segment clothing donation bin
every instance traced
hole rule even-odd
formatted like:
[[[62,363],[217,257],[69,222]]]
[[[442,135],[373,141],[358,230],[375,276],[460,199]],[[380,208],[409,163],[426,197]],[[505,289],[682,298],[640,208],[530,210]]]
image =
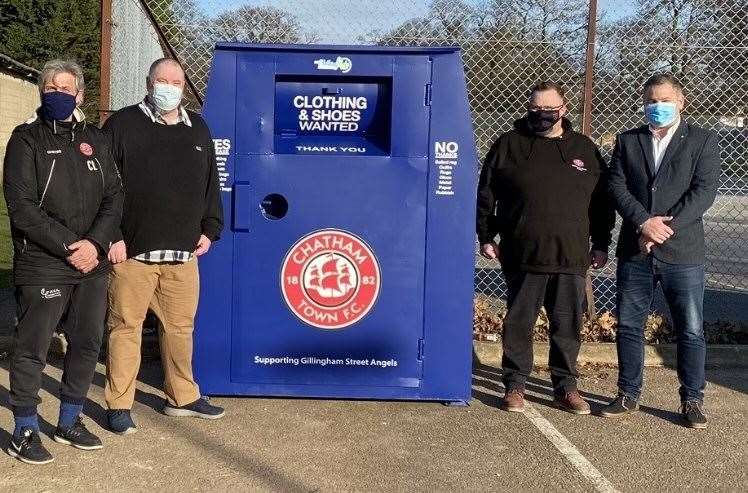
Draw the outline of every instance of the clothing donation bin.
[[[222,237],[200,261],[201,296],[196,323],[194,369],[204,394],[427,400],[466,404],[471,394],[475,189],[478,170],[462,64],[458,48],[411,48],[302,45],[259,45],[223,43],[216,46],[203,112],[213,134],[226,223]]]

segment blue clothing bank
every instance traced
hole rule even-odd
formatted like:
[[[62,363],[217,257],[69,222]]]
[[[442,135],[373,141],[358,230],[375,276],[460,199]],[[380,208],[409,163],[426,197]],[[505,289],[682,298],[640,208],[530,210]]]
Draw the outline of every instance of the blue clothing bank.
[[[302,45],[261,45],[222,43],[216,46],[203,113],[212,130],[219,170],[226,225],[222,238],[201,261],[201,298],[196,321],[194,368],[204,395],[230,395],[423,400],[460,404],[470,400],[474,258],[475,189],[478,170],[462,63],[458,48],[411,48]]]

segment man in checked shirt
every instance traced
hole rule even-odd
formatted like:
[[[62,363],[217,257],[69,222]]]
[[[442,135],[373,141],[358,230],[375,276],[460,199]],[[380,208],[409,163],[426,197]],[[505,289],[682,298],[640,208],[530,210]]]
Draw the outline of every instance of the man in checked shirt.
[[[161,322],[159,333],[166,399],[163,411],[170,416],[216,419],[224,416],[224,410],[202,399],[192,371],[193,327],[198,301],[199,283],[197,257],[207,252],[222,230],[223,220],[213,143],[208,127],[199,115],[185,109],[181,104],[185,80],[184,70],[176,60],[160,59],[152,64],[146,82],[148,93],[142,102],[122,109],[111,116],[103,126],[111,139],[112,151],[122,177],[125,199],[121,228],[122,239],[112,245],[108,257],[114,265],[109,288],[109,339],[105,393],[108,409],[108,423],[111,430],[120,434],[132,433],[137,429],[130,413],[135,393],[135,384],[140,364],[142,325],[148,309],[152,309]]]

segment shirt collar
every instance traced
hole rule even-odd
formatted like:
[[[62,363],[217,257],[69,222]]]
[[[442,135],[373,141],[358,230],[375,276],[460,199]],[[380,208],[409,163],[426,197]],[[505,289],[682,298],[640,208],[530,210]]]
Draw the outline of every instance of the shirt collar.
[[[163,124],[167,124],[160,113],[152,103],[147,95],[138,106],[152,121],[154,123]],[[188,114],[184,106],[180,105],[179,107],[177,123],[183,123],[187,126],[192,128],[192,124]]]

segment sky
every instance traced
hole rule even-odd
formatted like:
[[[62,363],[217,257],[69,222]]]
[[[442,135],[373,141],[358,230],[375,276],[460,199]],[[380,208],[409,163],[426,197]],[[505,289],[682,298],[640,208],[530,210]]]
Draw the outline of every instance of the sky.
[[[428,1],[418,0],[197,0],[206,12],[218,14],[222,11],[244,5],[261,6],[272,6],[293,13],[306,31],[326,34],[319,42],[344,44],[356,42],[356,37],[376,30],[385,32],[411,18],[423,16],[428,12]]]
[[[244,5],[261,6],[271,6],[294,13],[302,27],[311,32],[324,33],[318,41],[325,43],[347,44],[356,42],[356,37],[375,31],[386,32],[407,20],[427,14],[430,0],[196,0],[205,12],[215,16],[225,10]],[[599,9],[605,12],[608,19],[620,18],[629,11],[636,0],[599,0]],[[463,0],[466,4],[479,5],[486,2],[486,0]]]

